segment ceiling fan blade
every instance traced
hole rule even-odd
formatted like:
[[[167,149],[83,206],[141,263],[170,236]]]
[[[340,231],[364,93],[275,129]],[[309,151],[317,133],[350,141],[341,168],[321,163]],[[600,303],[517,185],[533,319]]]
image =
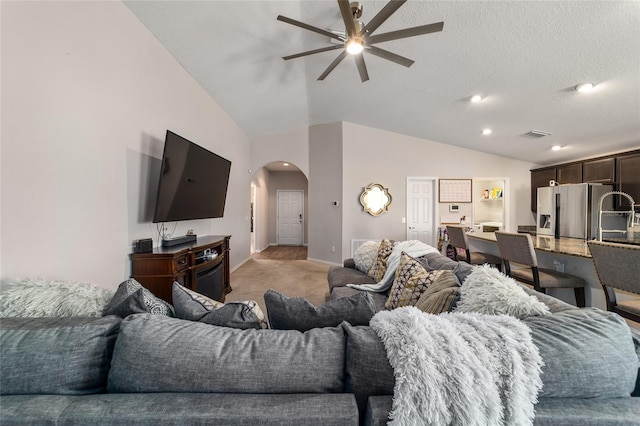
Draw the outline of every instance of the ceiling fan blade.
[[[363,83],[369,80],[369,78],[366,66],[364,60],[364,56],[361,52],[360,54],[354,55],[355,60],[361,79]]]
[[[407,58],[388,51],[374,46],[367,46],[367,52],[379,57],[407,67],[409,67],[415,62],[412,60]]]
[[[365,27],[363,32],[370,34],[372,33],[408,0],[390,0],[378,13],[375,17],[368,22]]]
[[[381,34],[368,37],[366,41],[367,45],[404,38],[416,36],[430,33],[442,31],[444,22],[439,22],[437,23],[424,25]]]
[[[351,9],[349,0],[337,0],[339,5],[340,10],[345,26],[346,31],[349,38],[350,38],[356,35],[356,28],[353,16]]]
[[[345,41],[336,34],[304,23],[278,14],[277,20],[311,31],[337,40]]]
[[[330,46],[313,50],[303,52],[283,57],[282,59],[287,60],[293,59],[310,55],[318,53],[340,49],[342,49],[345,47],[342,45],[332,45],[334,46]]]
[[[323,80],[327,77],[329,73],[333,71],[336,67],[347,55],[347,53],[345,49],[329,66],[318,78],[318,80]]]

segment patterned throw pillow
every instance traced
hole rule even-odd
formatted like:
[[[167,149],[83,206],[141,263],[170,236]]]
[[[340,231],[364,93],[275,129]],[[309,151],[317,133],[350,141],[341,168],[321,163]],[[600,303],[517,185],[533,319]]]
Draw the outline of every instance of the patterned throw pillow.
[[[157,297],[151,292],[134,279],[130,278],[120,284],[116,292],[103,313],[105,315],[117,315],[123,318],[131,314],[147,312],[153,314],[162,315],[171,317],[175,316],[173,308],[169,303]]]
[[[460,285],[453,271],[447,270],[442,270],[441,273],[420,297],[415,307],[426,313],[438,314],[452,311],[460,298]]]
[[[402,252],[398,267],[397,267],[395,279],[389,294],[389,298],[385,304],[385,308],[389,310],[399,307],[408,306],[414,306],[418,301],[422,295],[445,271],[437,270],[428,272],[419,261]]]
[[[222,303],[185,287],[176,282],[173,286],[173,298],[175,311],[177,317],[186,320],[204,322],[209,324],[244,329],[249,328],[264,329],[268,328],[268,324],[263,313],[256,301],[246,301]]]
[[[380,244],[378,250],[376,259],[373,265],[367,274],[377,282],[380,282],[384,276],[387,268],[387,261],[392,251],[395,244],[388,239],[384,239]]]

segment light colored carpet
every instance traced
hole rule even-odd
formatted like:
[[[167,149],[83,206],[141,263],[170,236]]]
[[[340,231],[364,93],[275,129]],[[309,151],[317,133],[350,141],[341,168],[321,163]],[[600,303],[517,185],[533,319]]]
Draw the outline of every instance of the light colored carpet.
[[[259,259],[254,257],[231,273],[231,286],[233,291],[226,295],[225,302],[248,300],[253,300],[257,301],[264,313],[267,314],[263,296],[268,289],[272,288],[290,297],[303,297],[317,306],[325,303],[329,298],[328,290],[327,273],[329,265],[307,260],[275,260]]]

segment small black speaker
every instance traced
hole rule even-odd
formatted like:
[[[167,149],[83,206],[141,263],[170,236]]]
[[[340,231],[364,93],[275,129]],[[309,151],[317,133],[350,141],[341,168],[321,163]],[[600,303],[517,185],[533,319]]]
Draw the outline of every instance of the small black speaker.
[[[149,253],[153,252],[153,240],[150,238],[145,238],[147,239],[142,239],[134,241],[134,253]]]

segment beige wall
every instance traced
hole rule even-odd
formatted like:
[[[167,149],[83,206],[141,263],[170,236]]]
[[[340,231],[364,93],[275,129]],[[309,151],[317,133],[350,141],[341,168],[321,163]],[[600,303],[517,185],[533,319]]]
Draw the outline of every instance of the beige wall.
[[[133,240],[155,236],[155,226],[151,221],[165,134],[169,129],[232,161],[231,175],[224,218],[178,222],[175,235],[184,235],[189,228],[201,235],[231,234],[231,267],[243,262],[249,256],[250,158],[249,139],[220,107],[191,77],[129,10],[121,2],[0,2],[2,47],[1,176],[0,245],[2,253],[0,279],[35,277],[91,282],[106,288],[114,288],[130,274],[129,254]]]
[[[309,133],[309,207],[308,258],[338,264],[342,263],[342,201],[343,197],[342,178],[343,169],[342,158],[342,123],[333,123],[329,124],[310,126]],[[337,200],[341,205],[335,207],[332,203]]]

